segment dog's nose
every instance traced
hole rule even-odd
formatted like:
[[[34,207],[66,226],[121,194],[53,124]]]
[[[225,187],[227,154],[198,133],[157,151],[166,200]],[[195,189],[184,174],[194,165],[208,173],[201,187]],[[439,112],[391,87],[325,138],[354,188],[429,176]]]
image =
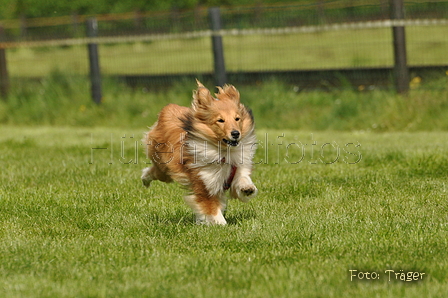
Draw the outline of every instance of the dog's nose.
[[[231,130],[231,135],[233,139],[238,139],[240,135],[240,132],[237,130],[233,130],[232,132]]]

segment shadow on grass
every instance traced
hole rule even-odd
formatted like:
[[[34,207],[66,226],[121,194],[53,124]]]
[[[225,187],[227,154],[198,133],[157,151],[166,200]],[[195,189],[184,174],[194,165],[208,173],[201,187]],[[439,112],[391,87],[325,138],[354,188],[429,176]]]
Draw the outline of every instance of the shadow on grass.
[[[243,209],[225,213],[225,217],[229,225],[240,225],[245,221],[251,220],[256,218],[256,213],[254,209],[252,208],[245,208]]]
[[[159,225],[182,226],[187,226],[196,225],[195,215],[191,211],[184,209],[175,209],[171,210],[165,209],[166,210],[154,211],[146,215],[145,223],[149,225]],[[256,218],[256,214],[254,208],[245,208],[245,209],[228,212],[224,214],[228,225],[240,225],[244,222]]]
[[[145,222],[149,225],[165,225],[186,226],[191,225],[195,223],[194,215],[192,212],[188,212],[188,210],[183,210],[177,209],[169,210],[165,209],[165,210],[156,211],[156,210],[146,215]]]

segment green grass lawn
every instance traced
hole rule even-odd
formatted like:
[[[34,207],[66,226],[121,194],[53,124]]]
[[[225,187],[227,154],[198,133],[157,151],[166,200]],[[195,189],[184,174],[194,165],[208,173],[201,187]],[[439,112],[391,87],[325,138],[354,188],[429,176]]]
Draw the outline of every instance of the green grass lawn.
[[[225,36],[224,40],[226,67],[229,71],[291,70],[302,69],[316,69],[366,67],[384,67],[393,65],[392,33],[390,28],[371,29],[276,35]],[[126,44],[99,45],[101,72],[107,75],[142,74],[199,73],[213,72],[213,62],[210,38],[194,38],[181,40],[164,40],[147,43],[142,42]],[[8,71],[12,77],[43,77],[56,70],[71,74],[86,74],[88,70],[87,46],[22,48],[7,50]],[[446,26],[429,26],[425,27],[406,27],[408,60],[410,65],[448,65],[447,55]]]
[[[139,182],[140,170],[146,166],[139,141],[144,129],[0,126],[1,169],[0,175],[0,297],[360,297],[444,297],[448,291],[448,239],[447,168],[448,133],[444,132],[319,132],[292,130],[258,130],[260,147],[255,158],[257,163],[253,177],[260,191],[260,195],[248,204],[232,201],[226,215],[229,225],[223,227],[197,226],[192,213],[182,200],[183,189],[174,184],[153,183],[150,189],[143,188]],[[392,274],[390,280],[387,271],[425,273],[420,281],[401,281]],[[352,280],[350,271],[377,273],[377,280]]]

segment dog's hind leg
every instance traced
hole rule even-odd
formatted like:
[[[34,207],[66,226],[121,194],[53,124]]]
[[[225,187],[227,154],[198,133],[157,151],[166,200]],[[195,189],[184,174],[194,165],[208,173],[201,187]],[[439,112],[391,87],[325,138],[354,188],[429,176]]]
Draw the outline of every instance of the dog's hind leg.
[[[163,182],[168,182],[166,183],[172,182],[172,180],[170,176],[163,172],[155,165],[151,167],[143,168],[141,177],[142,181],[144,187],[149,187],[152,181],[155,180],[159,180]]]
[[[147,167],[142,170],[141,181],[142,179],[143,186],[148,187],[149,187],[152,181],[154,180],[150,173],[152,167]]]

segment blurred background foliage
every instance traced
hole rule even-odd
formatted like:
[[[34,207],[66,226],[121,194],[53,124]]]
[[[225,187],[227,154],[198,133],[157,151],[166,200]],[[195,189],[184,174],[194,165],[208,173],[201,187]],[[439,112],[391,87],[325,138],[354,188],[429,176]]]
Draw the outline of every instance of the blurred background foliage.
[[[379,8],[387,10],[388,4],[388,0],[299,0],[292,1],[276,0],[258,0],[256,1],[246,0],[136,0],[120,1],[116,0],[75,0],[69,1],[47,0],[0,0],[0,19],[15,19],[23,17],[29,18],[62,16],[74,14],[84,15],[118,13],[122,13],[136,11],[150,11],[191,9],[201,7],[222,6],[227,7],[253,5],[261,6],[266,5],[294,5],[313,6],[311,5],[331,6],[342,9],[337,14],[366,14]],[[404,1],[407,8],[408,14],[416,13],[423,14],[427,11],[437,11],[438,17],[446,17],[448,13],[448,2],[441,0],[424,1],[422,0],[414,0],[412,1]],[[358,6],[363,6],[363,9],[357,9]]]
[[[75,0],[69,1],[47,0],[0,0],[0,18],[6,19],[17,18],[22,16],[29,17],[45,17],[69,15],[75,12],[79,14],[98,14],[127,12],[136,10],[147,11],[167,10],[175,8],[180,9],[190,9],[200,5],[203,6],[226,6],[252,4],[255,1],[245,0],[148,0],[131,0],[127,1],[107,0]],[[282,1],[268,0],[257,1],[257,3],[274,3]],[[309,2],[308,0],[294,1],[297,2]]]

